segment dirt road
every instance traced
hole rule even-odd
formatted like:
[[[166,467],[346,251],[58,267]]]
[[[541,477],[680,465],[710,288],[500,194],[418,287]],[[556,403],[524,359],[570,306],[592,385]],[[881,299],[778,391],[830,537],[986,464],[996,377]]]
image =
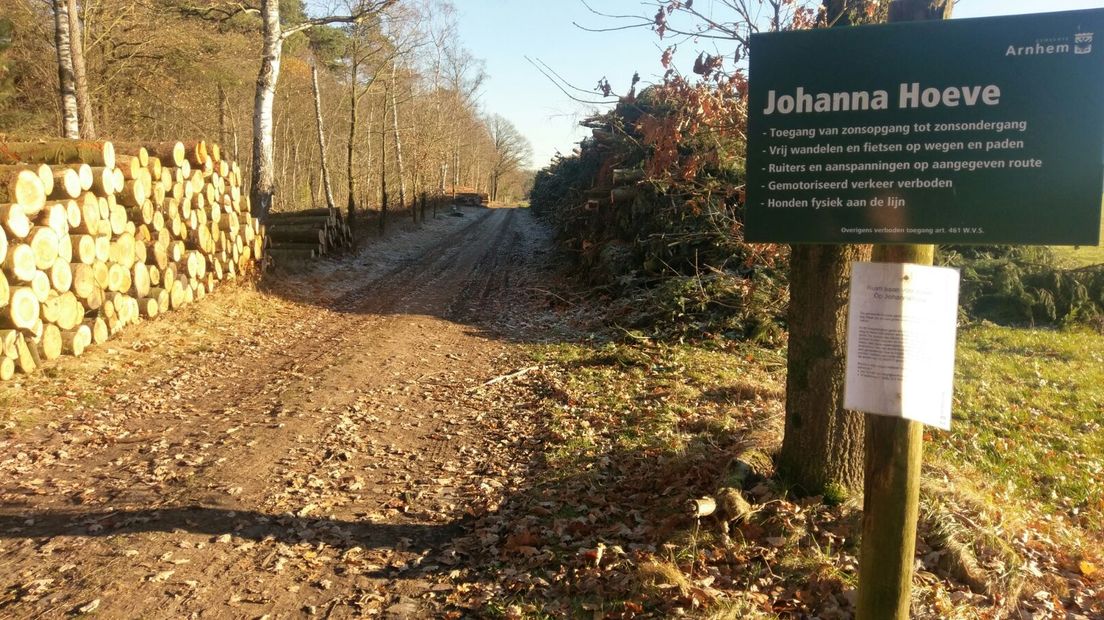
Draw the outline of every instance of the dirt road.
[[[187,311],[142,325],[85,357],[0,392],[6,431],[0,450],[0,617],[62,617],[89,613],[108,618],[255,618],[443,615],[445,602],[463,597],[458,576],[467,558],[450,544],[463,533],[465,520],[487,511],[522,474],[526,417],[500,415],[510,408],[509,382],[479,386],[522,365],[513,342],[534,336],[523,311],[525,290],[539,277],[546,241],[526,210],[473,209],[371,245],[354,257],[285,279],[265,290],[224,290]]]

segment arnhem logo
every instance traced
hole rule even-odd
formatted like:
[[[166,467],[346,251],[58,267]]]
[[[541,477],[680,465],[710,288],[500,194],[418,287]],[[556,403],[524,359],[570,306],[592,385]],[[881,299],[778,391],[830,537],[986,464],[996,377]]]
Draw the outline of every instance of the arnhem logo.
[[[1094,33],[1076,33],[1074,39],[1072,47],[1069,38],[1062,38],[1037,40],[1033,46],[1018,46],[1010,45],[1006,52],[1006,56],[1023,56],[1069,54],[1082,55],[1091,54],[1093,47]]]

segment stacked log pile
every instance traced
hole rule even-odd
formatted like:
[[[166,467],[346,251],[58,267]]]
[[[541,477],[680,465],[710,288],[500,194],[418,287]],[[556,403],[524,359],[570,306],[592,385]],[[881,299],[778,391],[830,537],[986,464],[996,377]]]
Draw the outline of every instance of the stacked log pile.
[[[277,264],[308,260],[326,255],[351,244],[353,240],[352,230],[341,211],[334,209],[323,208],[298,211],[269,214],[268,235],[271,244],[268,249],[268,254]]]
[[[99,344],[131,324],[189,304],[213,291],[218,283],[251,271],[265,250],[265,233],[258,220],[250,216],[248,197],[242,195],[240,166],[222,157],[219,146],[203,142],[138,144],[60,140],[47,142],[0,143],[0,380],[10,379],[17,370],[30,374],[42,363],[66,354],[80,356],[89,345]]]

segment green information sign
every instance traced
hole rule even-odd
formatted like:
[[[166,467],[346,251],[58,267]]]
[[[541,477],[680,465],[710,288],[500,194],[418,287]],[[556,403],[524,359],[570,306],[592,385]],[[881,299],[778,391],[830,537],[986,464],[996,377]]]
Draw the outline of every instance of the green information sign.
[[[1006,17],[920,22],[755,35],[751,41],[747,182],[746,239],[756,242],[821,243],[920,243],[1095,245],[1099,243],[1104,177],[1104,9]]]

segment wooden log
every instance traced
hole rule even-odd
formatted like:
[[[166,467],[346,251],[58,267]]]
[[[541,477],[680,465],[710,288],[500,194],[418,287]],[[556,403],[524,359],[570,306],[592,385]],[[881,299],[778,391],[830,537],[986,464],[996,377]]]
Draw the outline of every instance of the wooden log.
[[[92,176],[92,183],[88,190],[99,196],[105,197],[116,193],[119,189],[116,182],[115,168],[109,168],[100,166],[90,168]]]
[[[53,292],[49,277],[44,271],[36,270],[35,274],[29,284],[29,286],[35,294],[40,303],[46,301]]]
[[[170,261],[169,251],[170,247],[170,242],[163,242],[159,241],[153,244],[152,251],[147,254],[147,263],[152,264],[164,271]]]
[[[35,226],[26,239],[34,254],[36,270],[49,270],[57,260],[58,254],[59,237],[53,228],[46,226]]]
[[[94,237],[95,251],[95,261],[107,263],[111,256],[111,238],[109,233],[105,235],[98,235]]]
[[[66,167],[77,173],[80,183],[81,191],[86,192],[90,190],[94,183],[94,177],[93,168],[87,164],[71,164]],[[56,183],[56,175],[55,177],[55,185]]]
[[[9,381],[14,377],[16,369],[16,363],[14,358],[4,356],[0,358],[0,381]]]
[[[43,185],[43,190],[47,196],[54,192],[55,176],[55,171],[47,164],[15,164],[13,165],[0,165],[0,178],[9,178],[14,175],[25,170],[32,172],[38,176]]]
[[[121,205],[116,205],[111,209],[108,220],[111,235],[122,235],[126,230],[126,225],[128,221],[126,209]]]
[[[9,244],[6,257],[3,261],[4,270],[15,282],[28,283],[32,281],[37,271],[34,252],[28,244]]]
[[[168,311],[171,305],[170,292],[164,288],[158,287],[154,287],[150,289],[150,298],[156,299],[159,313],[163,313]]]
[[[105,343],[109,337],[109,334],[106,323],[102,318],[97,317],[85,321],[84,324],[91,330],[92,336],[92,343],[98,345]]]
[[[50,267],[48,274],[51,284],[54,290],[60,293],[68,292],[71,288],[73,280],[73,276],[71,266],[68,261],[58,260]]]
[[[6,308],[0,309],[0,327],[29,330],[33,328],[35,322],[39,320],[40,308],[40,303],[33,290],[28,287],[16,287],[11,289],[10,299]]]
[[[23,334],[18,334],[16,343],[17,351],[16,365],[19,370],[25,374],[32,374],[38,368],[37,356],[32,350]]]
[[[61,312],[56,324],[63,330],[68,330],[76,328],[83,320],[85,312],[82,304],[72,292],[67,292],[59,296],[61,307]]]
[[[110,269],[107,263],[102,261],[97,260],[97,262],[92,265],[93,273],[97,288],[105,290],[107,289],[110,278]]]
[[[52,199],[76,198],[80,195],[84,188],[82,187],[80,175],[76,170],[69,168],[59,168],[54,170],[52,179],[53,191],[47,193],[48,197]]]
[[[70,265],[72,280],[70,289],[79,299],[86,300],[93,296],[95,290],[99,289],[92,266],[83,262]]]
[[[12,329],[0,329],[0,356],[5,356],[11,358],[15,358],[17,354],[16,347],[16,340],[19,334],[18,330]]]
[[[130,220],[134,222],[147,225],[152,224],[154,213],[153,201],[147,200],[140,205],[131,207],[127,209],[127,213]]]
[[[167,196],[167,190],[165,185],[159,181],[155,181],[150,184],[150,198],[156,206],[163,204]]]
[[[95,240],[92,236],[85,234],[75,234],[68,237],[71,249],[71,255],[75,258],[77,262],[87,265],[91,265],[96,259],[96,244]]]
[[[92,344],[93,338],[92,328],[86,324],[82,324],[72,329],[62,331],[61,335],[63,348],[63,353],[77,357],[81,356],[88,347]]]
[[[83,213],[76,199],[70,199],[58,204],[65,209],[67,229],[65,234],[74,229],[81,226]]]
[[[0,223],[12,239],[24,239],[30,231],[32,226],[27,211],[23,205],[14,203],[0,204]]]
[[[172,282],[172,286],[169,293],[170,295],[170,306],[172,310],[177,310],[183,307],[186,303],[186,288],[182,279],[177,279]]]
[[[6,276],[0,271],[0,308],[6,307],[9,303],[11,294],[10,287]]]
[[[86,192],[75,201],[81,213],[81,220],[78,226],[70,227],[71,231],[88,234],[94,234],[96,230],[98,221],[100,221],[98,200],[94,194]]]
[[[194,141],[185,141],[184,143],[187,160],[194,166],[197,165],[201,167],[207,166],[208,162],[210,162],[210,158],[206,141],[200,140]]]
[[[83,163],[102,166],[115,167],[115,151],[112,143],[108,141],[44,140],[35,142],[0,142],[0,163],[7,164],[33,163],[38,164],[78,164]]]
[[[159,305],[157,299],[153,297],[143,297],[138,300],[140,315],[145,318],[155,318],[159,313]]]
[[[62,353],[62,341],[60,329],[56,325],[48,324],[44,326],[43,334],[38,344],[40,354],[46,361],[53,361],[59,358]]]
[[[7,234],[4,228],[0,227],[0,261],[6,260],[8,249],[8,245]]]
[[[162,270],[162,283],[165,288],[171,290],[172,284],[177,278],[178,270],[176,264],[171,263]]]
[[[97,286],[89,297],[81,300],[81,304],[86,310],[86,315],[89,313],[96,313],[102,306],[106,299],[104,288]]]
[[[4,177],[0,183],[0,202],[18,203],[28,211],[36,211],[44,206],[47,196],[42,181],[33,169],[24,169]]]
[[[148,167],[155,157],[163,163],[170,162],[172,166],[180,166],[185,160],[186,155],[183,143],[170,141],[164,142],[128,142],[116,143],[116,150],[120,153],[126,153],[141,159],[144,167]]]
[[[140,206],[149,199],[149,188],[144,179],[139,178],[125,181],[121,189],[117,194],[117,201],[126,206],[135,207]]]
[[[147,260],[148,248],[147,244],[135,238],[134,245],[134,262],[145,264]]]
[[[60,300],[60,296],[55,293],[51,292],[50,296],[45,300],[40,302],[40,317],[44,322],[51,323],[56,323],[63,310]]]
[[[151,286],[149,272],[144,262],[134,262],[131,273],[131,287],[129,290],[130,294],[138,298],[148,297]]]
[[[60,237],[69,233],[68,212],[67,205],[60,203],[53,203],[46,206],[35,219],[36,224],[50,228],[58,237],[60,242]]]
[[[117,155],[116,162],[116,167],[123,172],[124,179],[129,180],[134,180],[140,178],[145,168],[141,162],[139,157],[130,155]]]
[[[269,233],[274,241],[279,241],[305,243],[324,243],[326,239],[325,230],[311,226],[289,226],[273,225]]]
[[[112,292],[121,293],[129,290],[132,284],[132,279],[129,268],[117,263],[109,264],[108,271],[108,280],[106,289]]]

